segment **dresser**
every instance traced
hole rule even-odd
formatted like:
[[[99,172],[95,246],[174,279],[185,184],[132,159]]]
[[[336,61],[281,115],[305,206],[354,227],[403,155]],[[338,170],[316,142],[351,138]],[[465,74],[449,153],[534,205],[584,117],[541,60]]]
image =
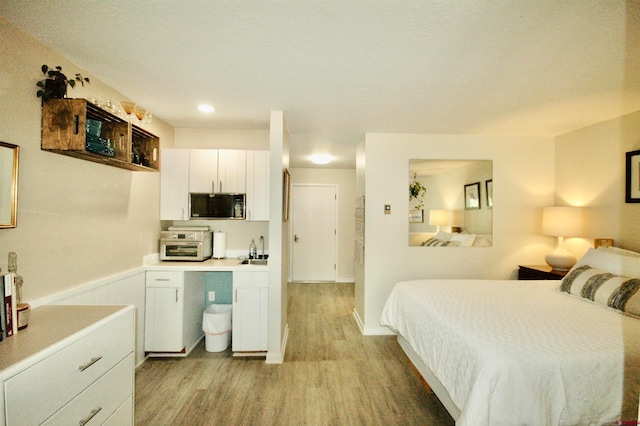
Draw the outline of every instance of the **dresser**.
[[[31,311],[28,327],[0,343],[0,425],[33,425],[38,424],[57,425],[61,424],[98,425],[133,425],[134,389],[135,306],[58,306],[52,305],[39,307]]]

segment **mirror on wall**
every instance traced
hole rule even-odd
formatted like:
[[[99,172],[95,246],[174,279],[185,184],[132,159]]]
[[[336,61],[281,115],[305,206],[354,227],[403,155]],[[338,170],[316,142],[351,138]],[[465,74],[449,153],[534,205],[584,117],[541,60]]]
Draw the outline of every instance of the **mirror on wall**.
[[[493,160],[445,160],[411,159],[409,163],[409,212],[408,216],[409,236],[409,246],[440,247],[492,247],[493,187]]]
[[[5,142],[0,142],[0,228],[15,228],[17,225],[17,203],[19,147]]]

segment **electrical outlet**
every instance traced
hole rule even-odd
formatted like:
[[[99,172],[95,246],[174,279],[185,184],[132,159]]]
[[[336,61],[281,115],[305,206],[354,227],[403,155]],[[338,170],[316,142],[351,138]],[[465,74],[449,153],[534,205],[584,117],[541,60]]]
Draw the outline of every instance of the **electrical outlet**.
[[[208,301],[213,302],[215,301],[215,291],[209,291],[208,294]]]

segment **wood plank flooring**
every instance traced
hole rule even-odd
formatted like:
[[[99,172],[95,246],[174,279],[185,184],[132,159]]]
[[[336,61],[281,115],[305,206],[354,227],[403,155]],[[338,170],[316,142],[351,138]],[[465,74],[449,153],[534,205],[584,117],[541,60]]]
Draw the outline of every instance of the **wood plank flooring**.
[[[323,284],[289,284],[288,322],[290,330],[285,362],[280,365],[266,365],[263,358],[232,358],[230,348],[220,353],[207,353],[202,341],[186,359],[149,359],[136,371],[135,412],[135,425],[438,425],[454,425],[453,421],[435,396],[427,393],[414,373],[394,336],[361,336],[352,315],[354,300],[354,285],[349,283]]]

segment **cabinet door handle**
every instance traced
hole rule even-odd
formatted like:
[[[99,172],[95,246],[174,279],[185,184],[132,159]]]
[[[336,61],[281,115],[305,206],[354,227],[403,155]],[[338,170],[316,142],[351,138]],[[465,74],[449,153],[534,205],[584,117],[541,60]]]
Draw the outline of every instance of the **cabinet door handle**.
[[[233,303],[237,303],[237,288],[234,292],[234,296],[235,302]]]
[[[85,418],[80,420],[78,423],[80,426],[84,426],[85,425],[97,414],[102,410],[102,407],[99,407],[99,408],[92,410]]]
[[[99,357],[91,358],[91,360],[86,364],[82,365],[78,367],[81,372],[85,371],[87,369],[97,362],[102,359],[102,356],[97,356]]]
[[[79,134],[79,115],[74,115],[74,134]]]
[[[175,290],[176,304],[179,300],[179,292],[177,288]]]
[[[167,278],[166,278],[156,278],[155,281],[159,281],[166,282],[171,280]]]

